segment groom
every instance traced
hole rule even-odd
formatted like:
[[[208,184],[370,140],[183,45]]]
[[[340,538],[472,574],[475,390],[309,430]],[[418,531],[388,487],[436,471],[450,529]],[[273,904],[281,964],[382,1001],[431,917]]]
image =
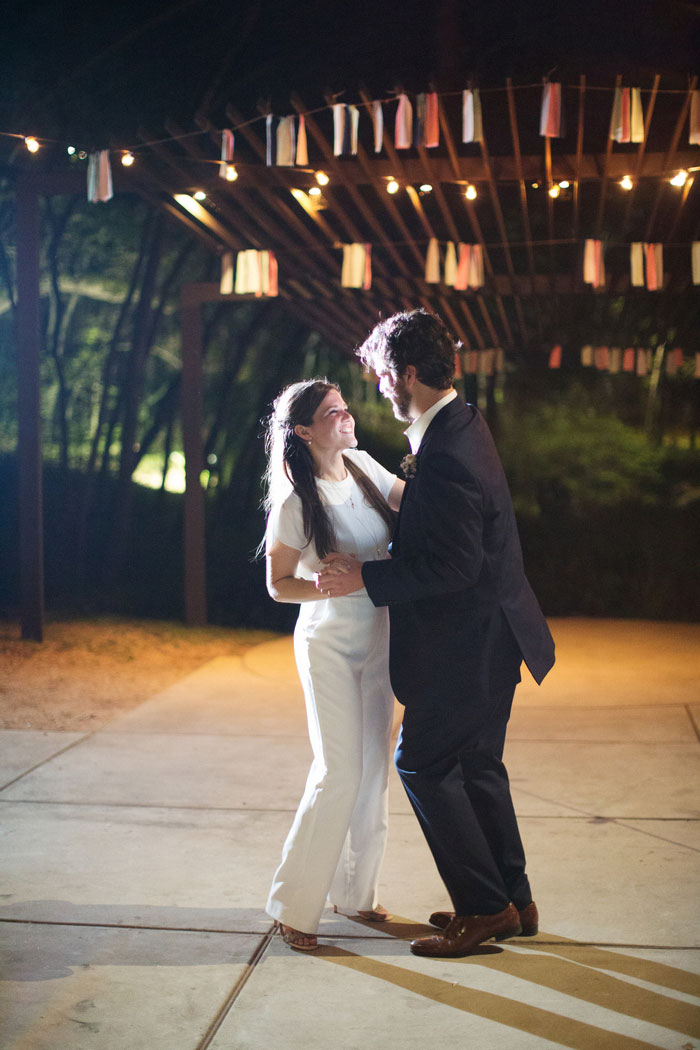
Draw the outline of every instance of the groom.
[[[444,957],[467,956],[486,940],[536,934],[539,919],[525,871],[525,858],[502,757],[508,718],[523,659],[539,684],[554,663],[554,642],[525,574],[509,489],[487,425],[475,406],[462,404],[452,384],[457,346],[439,317],[421,310],[398,314],[377,325],[357,353],[377,374],[381,393],[391,401],[396,417],[411,423],[406,432],[412,450],[402,463],[408,477],[389,559],[344,565],[345,574],[323,573],[317,584],[339,596],[365,587],[375,606],[389,605],[391,629],[390,666],[393,689],[406,710],[395,757],[396,766],[453,904],[454,912],[435,912],[429,920],[441,933],[412,941],[410,950],[417,955]]]

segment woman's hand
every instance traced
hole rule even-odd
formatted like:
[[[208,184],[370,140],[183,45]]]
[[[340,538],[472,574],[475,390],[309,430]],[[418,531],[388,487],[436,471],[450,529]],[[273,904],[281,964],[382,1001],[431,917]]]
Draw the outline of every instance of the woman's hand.
[[[317,589],[323,594],[329,597],[338,597],[347,595],[363,588],[364,584],[361,573],[362,563],[358,561],[355,555],[335,552],[331,552],[322,562],[323,570],[313,575]]]

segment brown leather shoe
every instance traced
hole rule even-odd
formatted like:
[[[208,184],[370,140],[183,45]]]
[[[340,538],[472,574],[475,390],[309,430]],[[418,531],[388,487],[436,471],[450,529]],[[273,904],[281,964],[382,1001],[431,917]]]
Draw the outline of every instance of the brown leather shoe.
[[[526,937],[535,936],[538,932],[538,924],[539,920],[537,907],[534,901],[518,912],[522,929],[519,936]],[[429,920],[430,924],[439,929],[445,929],[454,916],[454,912],[438,911],[431,914]],[[505,939],[500,936],[495,939]]]
[[[490,915],[453,916],[442,934],[435,936],[417,939],[411,942],[410,949],[415,955],[434,957],[461,957],[469,955],[482,943],[493,938],[503,940],[520,934],[521,928],[517,910],[511,902],[503,911]]]

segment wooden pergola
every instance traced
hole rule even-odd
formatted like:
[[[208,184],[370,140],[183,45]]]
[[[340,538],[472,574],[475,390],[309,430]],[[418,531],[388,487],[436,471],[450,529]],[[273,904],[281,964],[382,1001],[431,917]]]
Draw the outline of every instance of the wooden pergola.
[[[546,320],[550,304],[581,296],[664,295],[673,323],[673,304],[699,292],[690,283],[690,243],[700,238],[700,180],[691,177],[700,162],[700,148],[681,145],[697,77],[684,88],[663,89],[658,75],[645,91],[643,142],[620,146],[608,136],[612,84],[604,97],[582,77],[566,94],[571,131],[561,139],[539,137],[536,85],[529,85],[527,95],[509,81],[491,97],[480,143],[461,144],[458,95],[439,97],[440,147],[397,150],[387,121],[380,155],[372,152],[371,135],[361,132],[356,156],[334,156],[330,104],[313,113],[298,96],[291,97],[292,112],[305,115],[310,164],[305,168],[267,165],[264,119],[247,120],[234,106],[227,106],[226,118],[236,137],[235,182],[219,176],[221,132],[204,112],[197,114],[192,131],[167,122],[164,136],[141,129],[136,165],[128,170],[113,164],[116,192],[135,192],[178,223],[215,255],[254,248],[274,251],[279,265],[279,299],[285,308],[339,349],[349,353],[379,317],[420,306],[441,314],[467,349],[501,348],[507,353],[539,353],[552,337]],[[39,197],[56,193],[84,193],[84,174],[23,172],[17,179],[20,537],[23,637],[41,639],[43,627],[43,582],[41,452],[39,408]],[[186,622],[206,622],[204,504],[201,485],[202,303],[251,297],[220,293],[219,284],[188,284],[181,291],[183,430],[186,464],[184,568]],[[429,239],[480,244],[484,263],[484,287],[464,292],[425,280],[425,253]],[[662,243],[666,249],[662,293],[630,288],[629,244],[633,241]],[[368,291],[340,287],[341,247],[348,243],[372,244],[372,281]],[[595,291],[583,284],[582,239],[603,239],[608,247],[606,287]],[[669,175],[681,168],[692,172],[681,189],[669,186]],[[315,199],[308,195],[321,169],[329,180]],[[618,183],[627,174],[633,187],[625,193]],[[400,185],[396,195],[386,192],[390,178]],[[547,190],[568,182],[556,199]],[[466,186],[476,187],[476,199],[466,198]],[[360,107],[373,101],[362,91]]]

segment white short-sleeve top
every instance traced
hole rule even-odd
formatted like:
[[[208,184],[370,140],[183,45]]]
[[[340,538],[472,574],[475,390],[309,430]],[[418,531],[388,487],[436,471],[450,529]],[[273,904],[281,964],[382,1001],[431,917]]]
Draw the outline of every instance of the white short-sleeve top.
[[[368,504],[362,491],[349,471],[344,480],[336,482],[317,479],[317,487],[333,523],[339,551],[354,554],[361,561],[385,558],[390,535],[387,526],[375,509]],[[284,501],[270,512],[266,533],[266,546],[268,550],[277,541],[301,552],[297,573],[303,579],[312,579],[315,572],[319,571],[320,560],[312,543],[307,540],[304,533],[301,501],[298,495],[292,491]],[[396,475],[392,474],[366,452],[352,449],[343,451],[374,483],[386,499],[396,480]]]

